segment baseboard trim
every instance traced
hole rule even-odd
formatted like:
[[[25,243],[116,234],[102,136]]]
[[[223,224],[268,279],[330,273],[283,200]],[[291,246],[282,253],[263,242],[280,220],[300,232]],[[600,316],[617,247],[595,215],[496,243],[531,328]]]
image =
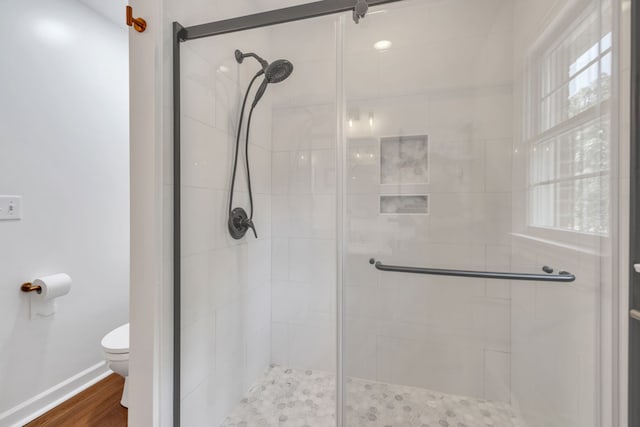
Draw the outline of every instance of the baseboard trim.
[[[107,367],[104,361],[94,365],[83,371],[67,379],[30,399],[0,414],[0,425],[4,425],[14,427],[20,427],[31,421],[101,380],[112,373]]]

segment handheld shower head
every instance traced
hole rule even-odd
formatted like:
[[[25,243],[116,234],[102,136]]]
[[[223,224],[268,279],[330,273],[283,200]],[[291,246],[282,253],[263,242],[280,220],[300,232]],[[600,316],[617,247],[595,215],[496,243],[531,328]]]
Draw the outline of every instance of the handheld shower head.
[[[293,71],[293,66],[291,62],[287,60],[281,59],[275,61],[268,65],[264,71],[265,77],[263,81],[256,92],[252,106],[255,107],[264,94],[269,83],[277,83],[281,82],[289,77]]]
[[[285,59],[281,59],[274,61],[270,64],[258,55],[252,52],[246,53],[236,49],[234,53],[235,59],[240,65],[246,57],[253,57],[260,63],[266,79],[268,83],[277,83],[282,81],[289,77],[293,70],[293,66],[291,62]]]
[[[269,83],[278,83],[288,78],[293,71],[293,65],[290,61],[283,59],[275,60],[270,64],[255,53],[244,53],[239,50],[235,50],[234,54],[237,62],[242,63],[245,57],[254,57],[261,65],[265,77],[257,91],[252,106],[255,107],[264,94]]]
[[[266,80],[270,83],[278,83],[284,80],[290,76],[293,71],[293,66],[291,62],[287,60],[283,59],[278,60],[274,61],[265,69],[265,76]]]

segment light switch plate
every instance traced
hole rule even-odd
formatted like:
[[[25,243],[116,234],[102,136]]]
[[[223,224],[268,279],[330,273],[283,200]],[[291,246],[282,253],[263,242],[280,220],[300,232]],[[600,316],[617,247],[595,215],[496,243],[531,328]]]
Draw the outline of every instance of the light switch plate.
[[[0,221],[5,220],[20,220],[22,212],[21,207],[22,196],[0,196]]]

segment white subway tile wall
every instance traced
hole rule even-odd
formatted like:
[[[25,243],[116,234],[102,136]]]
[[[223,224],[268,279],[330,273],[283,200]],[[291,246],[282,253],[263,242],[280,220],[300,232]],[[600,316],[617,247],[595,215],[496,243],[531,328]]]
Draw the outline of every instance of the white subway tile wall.
[[[271,299],[272,321],[272,363],[294,368],[336,372],[336,256],[336,168],[337,160],[336,61],[335,16],[310,21],[293,23],[271,30],[273,57],[286,58],[294,63],[294,72],[288,80],[274,88],[273,92],[271,173],[272,193],[272,251],[271,265],[273,282]],[[290,35],[305,33],[304,42]]]
[[[411,13],[402,9],[368,17],[369,28],[393,28],[384,36],[394,40],[391,50],[378,53],[363,35],[360,28],[346,26],[345,81],[348,111],[360,111],[360,118],[347,127],[347,279],[345,283],[345,374],[384,382],[414,386],[478,398],[510,402],[510,285],[486,280],[378,272],[368,262],[370,256],[388,264],[442,268],[509,270],[511,251],[511,173],[513,87],[512,74],[490,70],[512,64],[512,1],[475,2],[450,1],[417,6]],[[428,155],[420,155],[423,163],[428,159],[428,175],[410,161],[400,158],[396,167],[410,169],[398,172],[396,182],[380,172],[384,145],[402,136],[409,140],[415,135],[428,135]],[[390,196],[428,194],[428,215],[379,215],[378,195]],[[455,20],[436,31],[427,23],[412,23],[417,19],[434,24],[455,15]],[[482,16],[482,25],[469,25],[472,16]],[[416,25],[404,33],[396,29]]]
[[[240,102],[251,76],[258,69],[258,64],[249,61],[239,66],[232,57],[235,48],[243,49],[246,45],[268,58],[270,54],[264,31],[203,40],[183,45],[181,50],[182,70],[182,278],[182,364],[181,375],[182,421],[184,425],[201,425],[204,419],[211,420],[215,426],[220,423],[246,390],[268,367],[271,360],[271,99],[268,93],[256,109],[252,122],[249,151],[255,210],[255,222],[259,237],[256,241],[250,232],[243,240],[232,240],[227,231],[227,214],[235,138]],[[249,207],[243,153],[239,163],[234,206]]]

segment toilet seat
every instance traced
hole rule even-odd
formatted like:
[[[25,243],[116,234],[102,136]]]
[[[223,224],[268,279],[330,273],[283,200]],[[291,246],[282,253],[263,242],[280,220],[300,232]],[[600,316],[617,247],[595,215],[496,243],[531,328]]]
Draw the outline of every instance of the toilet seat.
[[[129,352],[129,325],[128,323],[115,329],[103,337],[101,343],[105,353],[113,355],[128,354]]]

